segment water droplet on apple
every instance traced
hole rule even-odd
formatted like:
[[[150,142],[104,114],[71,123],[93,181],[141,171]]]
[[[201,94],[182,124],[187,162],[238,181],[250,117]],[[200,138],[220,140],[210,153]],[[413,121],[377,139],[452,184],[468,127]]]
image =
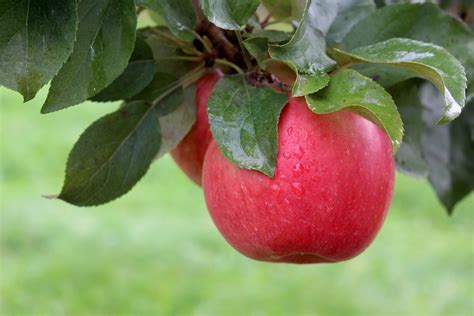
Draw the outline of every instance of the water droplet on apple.
[[[301,159],[304,155],[304,151],[303,148],[299,145],[298,145],[294,153],[294,157],[299,158],[297,159]]]
[[[293,176],[298,177],[304,174],[305,170],[304,166],[300,163],[299,162],[295,164],[292,171],[293,171]]]
[[[328,199],[328,195],[326,191],[322,191],[321,194],[322,199],[323,201],[327,201]]]
[[[300,196],[304,195],[304,190],[299,182],[294,182],[292,185],[292,191],[295,195]]]
[[[280,186],[277,184],[273,184],[271,187],[272,190],[276,192],[279,192],[280,190]]]
[[[302,135],[304,136],[302,136],[303,142],[307,142],[308,138],[308,133],[305,131],[304,130]]]

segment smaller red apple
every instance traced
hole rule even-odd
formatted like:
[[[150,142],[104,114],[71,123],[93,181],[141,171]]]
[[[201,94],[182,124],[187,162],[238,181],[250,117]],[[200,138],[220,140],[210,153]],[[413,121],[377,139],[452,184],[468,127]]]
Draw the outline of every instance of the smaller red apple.
[[[185,174],[196,184],[201,185],[202,169],[205,154],[212,137],[209,124],[207,110],[208,100],[211,94],[213,88],[217,82],[224,74],[219,70],[214,70],[198,80],[196,84],[196,122],[188,133],[178,145],[178,146],[171,151],[171,155],[175,161]]]

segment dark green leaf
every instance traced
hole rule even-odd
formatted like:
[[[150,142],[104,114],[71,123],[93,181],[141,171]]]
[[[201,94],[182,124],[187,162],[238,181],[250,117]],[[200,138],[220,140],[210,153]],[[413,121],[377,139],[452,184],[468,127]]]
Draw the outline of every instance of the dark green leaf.
[[[337,14],[329,28],[326,38],[329,44],[340,43],[355,25],[375,10],[375,5],[373,0],[337,0]]]
[[[286,96],[269,88],[257,88],[249,85],[243,75],[234,75],[225,77],[218,82],[214,88],[208,104],[209,119],[213,136],[225,157],[238,166],[242,168],[258,170],[270,177],[274,176],[278,145],[277,127],[280,113],[287,100]]]
[[[311,110],[316,113],[323,114],[334,112],[342,109],[347,108],[365,117],[378,125],[385,131],[391,140],[395,152],[401,144],[403,133],[403,124],[396,107],[389,93],[382,87],[375,82],[353,70],[346,69],[341,71],[333,76],[326,88],[316,93],[306,96],[306,100]]]
[[[59,198],[76,205],[85,206],[97,205],[108,202],[126,193],[138,182],[148,169],[153,159],[158,158],[176,146],[194,124],[196,107],[194,102],[195,94],[193,85],[183,90],[180,81],[165,74],[161,74],[158,78],[164,78],[160,89],[150,89],[146,96],[150,100],[141,100],[128,102],[119,110],[98,120],[87,129],[73,148],[68,161],[65,184]]]
[[[146,7],[162,17],[166,21],[167,25],[172,33],[179,38],[189,41],[194,39],[193,31],[196,23],[196,15],[191,0],[137,0],[137,5]]]
[[[397,168],[398,170],[411,176],[420,177],[425,177],[429,174],[427,164],[422,154],[421,144],[423,128],[422,117],[423,109],[419,98],[418,87],[418,79],[412,79],[398,84],[387,90],[392,96],[404,123],[405,131],[403,141],[395,157]]]
[[[421,90],[421,98],[424,108],[423,117],[425,124],[422,141],[423,155],[428,163],[429,171],[429,180],[436,192],[440,200],[447,209],[449,213],[452,213],[453,209],[457,203],[474,190],[474,101],[471,101],[466,107],[458,119],[450,123],[436,127],[435,122],[440,113],[440,104],[442,100],[436,90],[430,85],[425,85]]]
[[[266,68],[264,61],[267,56],[269,43],[277,43],[285,41],[289,39],[288,33],[280,31],[274,30],[258,30],[250,35],[247,39],[243,42],[246,48],[249,52],[257,61],[259,65],[262,69]]]
[[[35,1],[23,0],[0,0],[0,84],[19,92],[23,95],[25,101],[32,99],[40,88],[50,81],[59,70],[73,50],[77,20],[76,15],[76,0],[39,0]]]
[[[344,37],[351,29],[355,25],[369,14],[375,10],[375,5],[373,0],[313,0],[308,10],[309,17],[308,20],[312,27],[319,30],[325,35],[328,42],[332,44],[341,42]],[[299,7],[305,1],[295,1],[294,6]],[[293,11],[300,11],[297,9]]]
[[[156,157],[158,159],[171,150],[176,147],[189,131],[195,122],[196,114],[196,103],[195,84],[184,89],[180,102],[176,104],[172,112],[164,113],[160,115],[159,119],[161,128],[162,142],[160,149]]]
[[[92,100],[102,102],[122,100],[129,99],[143,90],[153,79],[155,71],[155,65],[152,52],[147,43],[142,38],[138,37],[137,38],[134,51],[127,67],[124,72],[107,87],[98,94],[90,99]]]
[[[248,52],[255,58],[258,64],[262,69],[266,69],[266,66],[265,61],[268,51],[268,39],[267,39],[263,37],[251,37],[253,38],[246,39],[243,43]]]
[[[171,33],[164,28],[160,27],[153,30],[143,30],[142,34],[145,38],[145,40],[151,48],[153,53],[153,57],[155,61],[155,71],[158,72],[171,74],[178,77],[183,75],[191,69],[189,61],[182,60],[178,59],[185,56],[179,46],[174,41],[170,40]]]
[[[365,46],[380,42],[396,37],[402,37],[432,43],[443,47],[458,59],[465,67],[468,80],[467,100],[474,98],[474,34],[468,27],[448,13],[431,3],[425,3],[423,4],[408,4],[390,5],[376,11],[358,24],[353,28],[343,41],[345,49],[351,50],[358,47]],[[402,78],[401,81],[407,78]]]
[[[180,88],[176,89],[173,93],[164,97],[156,106],[156,110],[159,115],[159,119],[161,128],[162,142],[159,153],[156,155],[156,160],[172,149],[178,144],[191,128],[195,121],[196,105],[195,84],[184,89]],[[161,96],[178,83],[179,79],[174,76],[167,73],[156,73],[154,78],[150,85],[144,89],[141,93],[135,96],[134,99],[152,102]]]
[[[209,20],[211,22],[217,26],[224,29],[236,30],[247,23],[250,18],[255,12],[261,0],[200,0],[201,8],[203,12]]]
[[[136,8],[133,0],[83,0],[78,3],[78,10],[79,24],[73,53],[52,81],[48,97],[42,109],[42,113],[47,113],[59,110],[79,103],[98,93],[110,84],[123,72],[127,65],[134,47],[136,22]]]
[[[458,116],[465,104],[465,98],[466,78],[463,66],[458,60],[443,48],[435,45],[408,39],[395,38],[383,42],[368,46],[358,48],[350,52],[346,52],[336,49],[332,51],[331,56],[338,61],[339,65],[347,65],[361,63],[374,63],[383,64],[400,67],[411,71],[418,76],[429,80],[437,86],[440,91],[444,94],[445,100],[444,113],[440,121],[442,123],[452,120]]]
[[[143,100],[151,103],[163,94],[169,89],[177,84],[179,80],[178,78],[170,74],[164,73],[156,73],[153,79],[149,85],[141,92],[132,98],[134,100]],[[174,111],[176,106],[180,103],[183,97],[181,88],[177,88],[175,92],[171,94],[164,97],[160,102],[158,107],[158,111],[161,115],[165,115]]]
[[[312,17],[310,13],[315,10],[312,8],[317,8],[317,2],[309,0],[298,28],[290,41],[283,45],[272,45],[269,50],[271,57],[285,62],[293,68],[297,73],[297,78],[293,87],[293,96],[301,96],[315,92],[325,87],[329,81],[329,77],[326,72],[330,70],[336,65],[334,61],[326,55],[326,44],[325,39],[321,31],[311,25],[311,21]]]
[[[104,117],[95,122],[83,133],[70,154],[67,165],[65,182],[59,198],[75,205],[82,206],[90,206],[102,204],[113,200],[129,191],[142,177],[146,172],[159,150],[161,142],[160,127],[157,113],[151,108],[150,104],[142,101],[136,101],[128,104],[119,110]]]

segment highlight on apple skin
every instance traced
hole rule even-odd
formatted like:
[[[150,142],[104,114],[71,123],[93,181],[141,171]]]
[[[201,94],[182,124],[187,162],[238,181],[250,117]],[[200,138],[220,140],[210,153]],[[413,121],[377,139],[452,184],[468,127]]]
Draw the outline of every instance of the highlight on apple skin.
[[[312,113],[303,98],[292,98],[282,112],[279,124],[279,147],[275,176],[270,178],[260,172],[242,169],[229,162],[221,153],[215,141],[211,141],[205,158],[203,170],[203,185],[206,202],[212,219],[223,236],[238,251],[253,259],[273,262],[306,263],[339,262],[355,257],[370,245],[383,224],[392,197],[395,170],[391,142],[383,130],[368,120],[352,112],[343,111],[322,115]]]
[[[219,79],[224,75],[220,70],[215,70],[205,75],[196,82],[196,122],[188,133],[178,145],[178,146],[171,151],[171,156],[182,170],[192,181],[201,186],[202,168],[205,154],[212,137],[208,118],[207,109],[208,100],[213,88]]]

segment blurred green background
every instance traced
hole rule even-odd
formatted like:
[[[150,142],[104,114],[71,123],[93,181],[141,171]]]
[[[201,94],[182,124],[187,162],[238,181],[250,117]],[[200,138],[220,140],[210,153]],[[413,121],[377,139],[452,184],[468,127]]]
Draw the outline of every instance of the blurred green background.
[[[19,95],[0,87],[1,145],[1,272],[0,315],[154,315],[158,314],[173,315],[189,314],[206,315],[472,315],[474,311],[474,195],[465,199],[450,218],[446,214],[425,181],[398,176],[393,204],[385,225],[372,246],[355,260],[337,264],[304,266],[260,263],[243,257],[226,244],[213,225],[207,213],[201,190],[185,178],[168,157],[156,162],[144,179],[125,197],[99,208],[76,208],[59,201],[45,199],[40,195],[57,193],[61,186],[68,152],[83,129],[100,116],[115,109],[117,104],[86,104],[48,115],[38,114],[45,92],[36,99],[24,105]]]

